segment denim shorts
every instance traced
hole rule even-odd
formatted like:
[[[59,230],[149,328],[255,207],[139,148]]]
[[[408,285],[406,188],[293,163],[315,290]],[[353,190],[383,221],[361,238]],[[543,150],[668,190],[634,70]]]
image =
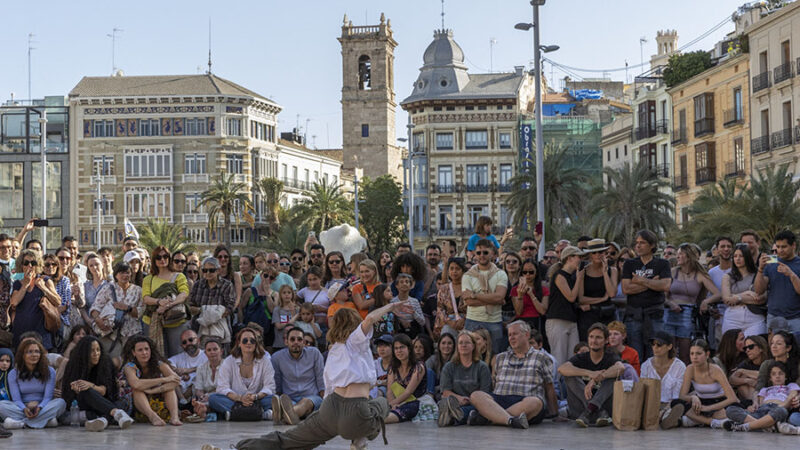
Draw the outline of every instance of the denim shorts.
[[[389,412],[397,416],[400,422],[410,421],[416,416],[419,411],[420,404],[419,400],[413,400],[399,405]]]
[[[681,312],[674,312],[671,310],[666,310],[664,321],[664,330],[678,338],[683,338],[690,339],[694,332],[694,328],[693,313],[694,307],[681,305]]]

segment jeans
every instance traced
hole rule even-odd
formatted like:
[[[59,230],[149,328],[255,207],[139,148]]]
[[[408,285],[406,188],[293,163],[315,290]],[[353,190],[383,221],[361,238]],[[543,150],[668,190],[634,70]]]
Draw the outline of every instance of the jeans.
[[[49,420],[56,418],[65,411],[66,405],[63,399],[57,398],[52,399],[44,406],[36,417],[31,419],[27,418],[22,410],[14,402],[5,400],[0,402],[0,417],[7,418],[22,422],[30,428],[43,429]]]
[[[652,350],[649,344],[652,335],[647,335],[644,331],[642,321],[636,320],[626,316],[624,321],[627,331],[627,335],[628,345],[635,349],[639,353],[640,361],[644,361],[652,356]],[[651,318],[652,328],[653,334],[664,329],[664,325],[663,318]]]
[[[665,317],[663,330],[678,338],[692,339],[691,338],[694,332],[694,326],[693,317],[694,307],[682,306],[680,312],[674,312],[668,309],[665,313]]]
[[[586,384],[581,377],[565,377],[567,389],[568,418],[572,419],[576,419],[585,411],[590,403],[594,405],[599,409],[602,409],[611,415],[612,409],[612,401],[615,379],[606,379],[602,381],[597,389],[594,393],[591,400],[587,401],[585,397],[584,391]]]
[[[759,419],[768,415],[772,417],[775,423],[785,421],[788,416],[788,413],[786,409],[774,403],[764,403],[756,411],[750,412],[736,405],[731,405],[726,408],[726,413],[727,417],[737,423],[745,423],[747,417],[749,416],[755,419]]]
[[[800,412],[793,412],[795,413],[791,413],[788,419],[789,423],[795,426],[800,426]]]
[[[236,403],[225,395],[214,393],[209,396],[209,407],[214,411],[224,418],[226,413],[230,412],[235,404]],[[265,412],[272,409],[272,396],[268,395],[260,400],[259,402]]]
[[[297,404],[299,402],[304,399],[308,399],[312,402],[314,406],[314,410],[318,410],[324,400],[318,395],[311,395],[309,396],[289,396],[293,404]]]
[[[503,335],[503,327],[502,322],[484,322],[466,319],[464,328],[469,331],[474,331],[480,328],[486,329],[490,334],[492,341],[492,350],[494,354],[498,354],[506,350],[502,347]]]
[[[800,318],[793,319],[786,319],[788,323],[789,330],[794,336],[796,341],[800,340]],[[771,322],[773,318],[778,317],[771,314],[767,314],[767,325]]]

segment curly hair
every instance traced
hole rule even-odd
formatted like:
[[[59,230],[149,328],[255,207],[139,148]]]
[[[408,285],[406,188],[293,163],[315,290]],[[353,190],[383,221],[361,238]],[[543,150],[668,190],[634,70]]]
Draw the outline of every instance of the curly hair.
[[[161,363],[167,363],[167,361],[160,353],[153,342],[149,337],[142,335],[134,335],[128,339],[123,348],[122,353],[126,363],[133,363],[142,373],[142,378],[158,378],[161,373],[159,367]],[[135,345],[142,342],[147,343],[150,349],[151,355],[146,367],[141,367],[134,354]]]
[[[14,360],[19,380],[25,381],[27,380],[36,379],[46,383],[49,379],[50,375],[47,355],[48,353],[40,341],[33,338],[25,338],[18,346]],[[25,354],[31,345],[37,346],[40,352],[40,359],[32,370],[28,370],[25,360]]]
[[[71,404],[72,400],[77,396],[71,387],[71,383],[77,380],[84,380],[106,388],[105,398],[114,401],[118,396],[118,388],[115,377],[115,369],[110,357],[96,337],[88,335],[81,339],[72,351],[63,376],[61,385],[62,397],[67,404]],[[96,342],[100,349],[100,359],[96,365],[91,365],[92,344]]]
[[[397,279],[398,274],[400,273],[403,266],[407,266],[411,267],[411,275],[415,281],[421,281],[425,279],[427,272],[427,263],[420,257],[413,253],[406,253],[397,257],[393,264],[391,273],[393,279]]]

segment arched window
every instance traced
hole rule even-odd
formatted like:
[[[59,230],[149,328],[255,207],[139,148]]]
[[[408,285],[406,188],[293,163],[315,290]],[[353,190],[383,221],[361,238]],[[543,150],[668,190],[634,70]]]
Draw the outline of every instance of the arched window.
[[[359,81],[358,86],[359,90],[371,90],[371,62],[370,57],[366,55],[362,55],[359,59],[358,64],[358,71]]]

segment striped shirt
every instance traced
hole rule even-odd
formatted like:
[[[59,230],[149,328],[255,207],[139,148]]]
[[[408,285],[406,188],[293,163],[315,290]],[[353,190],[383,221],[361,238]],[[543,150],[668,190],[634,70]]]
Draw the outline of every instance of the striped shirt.
[[[512,349],[497,355],[495,364],[496,378],[494,393],[498,395],[515,395],[529,397],[537,397],[545,403],[545,384],[553,384],[553,362],[546,354],[531,347],[523,358],[518,358]]]

